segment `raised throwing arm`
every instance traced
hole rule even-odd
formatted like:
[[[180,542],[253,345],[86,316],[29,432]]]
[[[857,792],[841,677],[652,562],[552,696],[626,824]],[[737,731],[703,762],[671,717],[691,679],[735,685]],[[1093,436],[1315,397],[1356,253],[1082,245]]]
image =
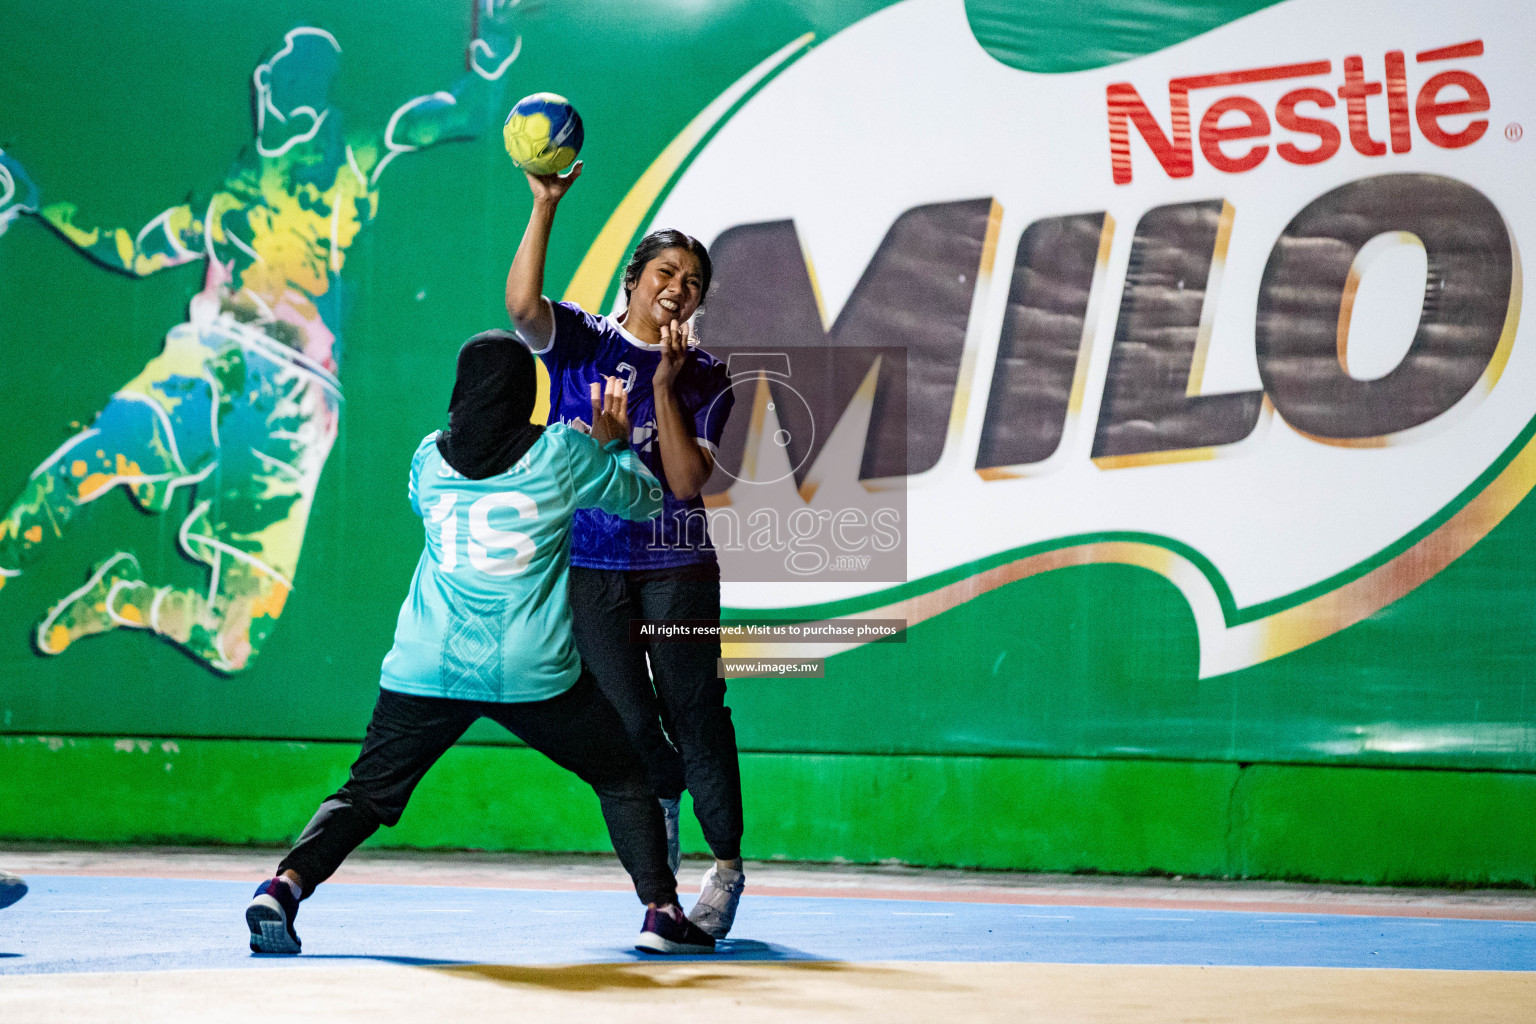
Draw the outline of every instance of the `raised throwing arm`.
[[[564,175],[526,175],[534,200],[527,226],[508,273],[505,295],[507,312],[522,338],[537,351],[543,350],[550,341],[553,325],[552,313],[543,295],[543,274],[554,216],[560,201],[582,172],[582,161],[577,161]]]

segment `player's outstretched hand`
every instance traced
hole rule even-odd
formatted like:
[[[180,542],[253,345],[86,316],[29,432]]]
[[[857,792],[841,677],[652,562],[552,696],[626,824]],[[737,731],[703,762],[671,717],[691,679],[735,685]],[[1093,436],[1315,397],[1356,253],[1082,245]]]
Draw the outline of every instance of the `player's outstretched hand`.
[[[630,425],[627,410],[627,394],[621,380],[615,377],[605,377],[605,385],[594,381],[590,386],[593,420],[592,436],[600,446],[614,440],[622,440],[628,443],[630,432]]]
[[[583,160],[578,160],[563,173],[540,175],[525,171],[529,186],[536,200],[557,204],[580,176],[583,169]]]
[[[673,385],[687,357],[690,348],[694,343],[691,327],[688,322],[679,323],[675,320],[660,326],[660,359],[654,372],[652,381],[653,389],[666,389]]]

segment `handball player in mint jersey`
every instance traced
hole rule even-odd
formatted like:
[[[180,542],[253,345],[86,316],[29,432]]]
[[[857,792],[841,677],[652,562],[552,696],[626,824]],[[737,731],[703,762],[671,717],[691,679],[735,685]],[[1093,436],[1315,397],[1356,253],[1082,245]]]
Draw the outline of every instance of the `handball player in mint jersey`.
[[[412,459],[408,491],[411,507],[423,521],[426,542],[398,620],[393,646],[383,661],[380,696],[347,784],[324,801],[272,878],[261,884],[246,912],[253,952],[297,954],[301,944],[293,925],[299,906],[379,825],[396,825],[415,786],[434,763],[479,717],[491,718],[594,788],[616,852],[648,909],[637,947],[654,952],[712,953],[715,941],[686,919],[677,901],[675,876],[668,866],[664,821],[645,770],[619,718],[582,666],[572,641],[566,579],[573,512],[588,507],[637,521],[649,520],[662,508],[658,483],[629,450],[626,399],[616,380],[589,393],[592,437],[558,424],[547,428],[529,423],[537,392],[534,360],[510,333],[492,330],[469,340],[459,353],[447,430],[426,436]]]
[[[718,670],[719,642],[631,643],[630,619],[719,620],[720,574],[701,497],[732,402],[725,365],[694,345],[689,323],[709,285],[711,264],[705,246],[679,231],[655,231],[641,240],[622,277],[626,308],[614,317],[597,316],[570,302],[553,303],[542,294],[548,238],[558,204],[582,171],[579,161],[564,175],[527,175],[534,198],[532,213],[507,278],[506,306],[522,340],[543,360],[550,377],[550,421],[584,427],[591,383],[616,376],[627,391],[634,449],[665,489],[660,519],[641,524],[596,508],[577,512],[573,529],[570,590],[576,644],[584,663],[620,715],[648,770],[667,817],[670,864],[678,866],[678,799],[686,787],[714,860],[689,918],[717,939],[729,932],[744,885],[741,860],[742,802],[735,734]]]

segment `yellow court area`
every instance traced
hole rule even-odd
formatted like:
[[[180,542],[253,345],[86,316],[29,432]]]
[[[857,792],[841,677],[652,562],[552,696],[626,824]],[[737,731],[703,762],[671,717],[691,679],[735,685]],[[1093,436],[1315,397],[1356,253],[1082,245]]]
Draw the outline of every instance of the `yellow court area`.
[[[1178,1022],[1365,1024],[1520,1024],[1536,1020],[1536,974],[1518,972],[968,963],[657,963],[550,966],[481,965],[432,969],[399,965],[327,966],[289,971],[229,970],[0,978],[0,1016],[9,1022],[68,1021],[80,1024],[133,1020],[219,1024],[256,1018],[374,1024],[382,1020],[473,1020],[674,1022],[680,1020],[729,1020],[735,1023],[817,1021],[840,1024],[948,1021],[1071,1024],[1172,1024]]]

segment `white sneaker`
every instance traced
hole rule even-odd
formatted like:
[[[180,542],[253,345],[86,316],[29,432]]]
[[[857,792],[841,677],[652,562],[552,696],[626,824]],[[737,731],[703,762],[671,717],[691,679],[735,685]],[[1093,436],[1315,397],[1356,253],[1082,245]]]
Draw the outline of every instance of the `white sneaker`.
[[[720,869],[718,864],[710,867],[704,875],[699,898],[690,910],[688,916],[701,930],[718,940],[724,938],[731,929],[745,884],[744,873],[727,869]]]
[[[680,841],[680,798],[669,799],[657,798],[663,811],[667,846],[667,857],[669,868],[675,877],[680,865],[681,856]]]

